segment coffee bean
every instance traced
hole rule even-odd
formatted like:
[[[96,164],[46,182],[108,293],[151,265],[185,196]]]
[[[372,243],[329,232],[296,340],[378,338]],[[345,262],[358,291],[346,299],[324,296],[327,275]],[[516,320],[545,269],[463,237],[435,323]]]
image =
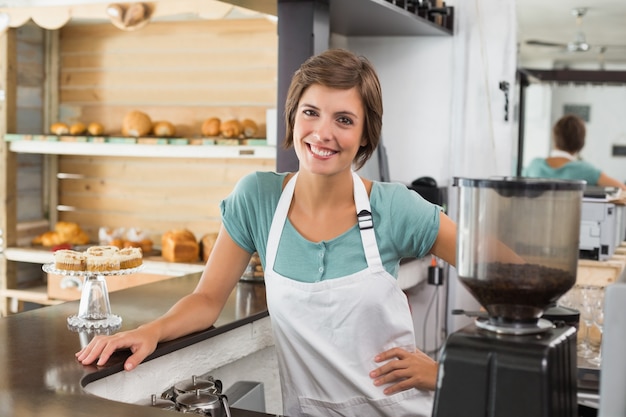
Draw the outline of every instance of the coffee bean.
[[[529,323],[536,322],[545,309],[571,288],[575,284],[576,276],[569,271],[532,264],[510,264],[494,262],[478,264],[474,266],[475,276],[471,277],[459,276],[460,280],[469,291],[487,311],[492,322],[512,322]]]

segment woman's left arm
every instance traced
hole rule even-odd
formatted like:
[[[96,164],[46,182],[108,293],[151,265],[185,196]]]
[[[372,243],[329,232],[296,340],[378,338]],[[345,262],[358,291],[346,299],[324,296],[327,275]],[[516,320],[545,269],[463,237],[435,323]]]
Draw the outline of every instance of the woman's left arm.
[[[440,223],[437,237],[430,251],[430,253],[445,261],[452,266],[456,266],[456,253],[457,225],[442,211],[441,211],[439,215]]]

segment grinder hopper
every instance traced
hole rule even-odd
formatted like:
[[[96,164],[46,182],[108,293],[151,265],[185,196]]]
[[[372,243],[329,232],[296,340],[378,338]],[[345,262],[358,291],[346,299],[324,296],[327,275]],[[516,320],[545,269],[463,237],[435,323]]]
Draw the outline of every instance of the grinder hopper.
[[[498,332],[518,334],[540,331],[549,324],[540,319],[545,309],[575,284],[577,267],[582,200],[585,182],[521,178],[481,179],[455,178],[455,183],[459,188],[459,207],[457,253],[457,271],[460,281],[488,312],[489,320],[477,320],[477,326]]]

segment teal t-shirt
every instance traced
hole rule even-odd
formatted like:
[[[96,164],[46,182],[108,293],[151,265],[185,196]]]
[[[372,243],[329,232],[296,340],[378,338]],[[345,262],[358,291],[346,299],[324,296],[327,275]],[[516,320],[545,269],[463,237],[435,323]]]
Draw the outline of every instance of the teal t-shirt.
[[[429,202],[403,184],[374,182],[370,195],[375,233],[382,262],[389,273],[397,278],[400,259],[414,257],[421,258],[428,254],[438,234],[440,207]],[[302,237],[287,219],[280,241],[274,268],[281,275],[303,282],[313,282],[345,276],[363,270],[367,264],[357,223],[344,233],[328,241],[312,242]],[[246,176],[239,181],[231,194],[221,202],[222,222],[232,239],[242,248],[251,253],[257,251],[264,269],[267,240],[272,220],[282,191],[283,181],[287,173],[257,172]]]
[[[522,176],[526,177],[571,180],[585,180],[587,184],[593,186],[597,185],[598,180],[601,174],[601,170],[597,168],[585,161],[571,161],[558,168],[554,168],[548,165],[544,158],[534,158],[531,162],[522,172]]]

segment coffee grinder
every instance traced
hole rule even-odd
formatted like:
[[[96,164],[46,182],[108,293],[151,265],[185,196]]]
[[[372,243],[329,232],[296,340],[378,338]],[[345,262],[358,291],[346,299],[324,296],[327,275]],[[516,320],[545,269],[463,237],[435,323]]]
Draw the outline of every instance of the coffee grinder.
[[[433,413],[434,417],[478,416],[483,417],[571,417],[577,414],[576,328],[562,323],[554,323],[541,317],[546,309],[575,284],[584,182],[522,178],[477,179],[455,178],[453,183],[458,189],[457,273],[460,281],[485,309],[487,314],[477,316],[474,323],[450,335],[441,353]]]

